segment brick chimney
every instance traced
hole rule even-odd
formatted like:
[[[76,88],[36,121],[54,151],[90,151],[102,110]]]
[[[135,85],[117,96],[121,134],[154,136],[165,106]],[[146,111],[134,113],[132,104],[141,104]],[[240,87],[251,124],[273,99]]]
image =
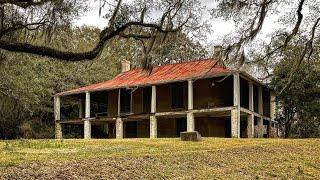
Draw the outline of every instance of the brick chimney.
[[[121,63],[121,72],[125,72],[130,70],[131,68],[131,66],[130,61],[126,60],[122,60]]]

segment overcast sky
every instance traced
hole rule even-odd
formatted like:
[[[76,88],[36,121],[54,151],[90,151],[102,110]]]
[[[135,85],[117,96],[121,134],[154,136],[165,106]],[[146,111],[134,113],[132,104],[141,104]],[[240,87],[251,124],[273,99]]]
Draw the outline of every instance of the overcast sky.
[[[212,18],[209,13],[209,9],[211,9],[215,6],[215,2],[212,0],[200,0],[206,7],[203,12],[203,20],[208,20],[211,25],[211,32],[207,34],[206,42],[201,42],[203,43],[208,46],[209,46],[221,43],[221,39],[222,40],[224,35],[226,35],[230,33],[234,30],[234,23],[232,22],[228,22],[221,20],[217,20]],[[77,19],[76,24],[80,26],[83,25],[96,26],[100,28],[101,29],[105,27],[107,23],[107,19],[102,18],[99,14],[99,0],[90,0],[90,10],[83,16],[78,20]],[[266,35],[269,32],[274,31],[275,26],[273,21],[267,18],[263,28],[261,32]],[[103,9],[106,11],[107,11],[107,9]],[[103,15],[103,10],[102,12]]]

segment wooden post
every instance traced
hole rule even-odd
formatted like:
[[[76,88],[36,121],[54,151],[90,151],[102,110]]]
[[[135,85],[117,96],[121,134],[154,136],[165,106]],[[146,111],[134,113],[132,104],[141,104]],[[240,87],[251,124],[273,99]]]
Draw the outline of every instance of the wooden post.
[[[254,136],[254,117],[253,113],[247,115],[247,137],[249,138],[253,138]],[[254,110],[253,103],[254,105],[253,87],[253,83],[251,82],[249,82],[249,110],[253,112]]]
[[[60,98],[59,96],[55,96],[54,99],[54,110],[55,126],[55,138],[57,139],[61,139],[63,138],[62,131],[62,127],[60,123],[61,118],[60,107],[61,106],[60,103]]]
[[[187,122],[187,131],[190,132],[191,132],[195,131],[195,128],[194,115],[192,111],[193,109],[193,82],[192,80],[188,80],[188,105]]]
[[[152,86],[151,103],[151,111],[152,115],[150,117],[150,138],[157,138],[157,119],[155,115],[156,111],[156,86],[154,85]]]
[[[239,73],[234,73],[233,76],[233,98],[233,102],[235,109],[231,110],[231,137],[234,138],[240,138],[240,78]]]
[[[85,105],[85,112],[84,129],[84,139],[90,139],[91,137],[91,130],[90,113],[90,92],[86,92]]]

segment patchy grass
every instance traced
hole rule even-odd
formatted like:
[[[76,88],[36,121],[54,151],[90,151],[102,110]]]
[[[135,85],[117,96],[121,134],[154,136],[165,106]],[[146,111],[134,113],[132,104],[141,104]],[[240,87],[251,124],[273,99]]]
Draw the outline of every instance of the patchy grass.
[[[204,179],[221,178],[236,179],[240,178],[251,179],[289,178],[300,179],[320,179],[320,140],[316,139],[298,140],[268,139],[236,139],[206,138],[201,142],[183,142],[178,139],[136,139],[114,140],[65,140],[61,141],[51,140],[32,140],[0,141],[0,179],[90,179],[168,179]]]

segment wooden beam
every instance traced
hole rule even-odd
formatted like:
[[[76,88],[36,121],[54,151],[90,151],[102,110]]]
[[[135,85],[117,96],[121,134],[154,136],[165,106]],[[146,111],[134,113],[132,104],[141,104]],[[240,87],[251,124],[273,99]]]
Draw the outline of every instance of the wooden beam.
[[[260,118],[268,120],[271,120],[270,117],[267,117],[255,112],[245,108],[243,108],[241,106],[240,111],[245,113],[248,114],[252,114],[257,117]]]

